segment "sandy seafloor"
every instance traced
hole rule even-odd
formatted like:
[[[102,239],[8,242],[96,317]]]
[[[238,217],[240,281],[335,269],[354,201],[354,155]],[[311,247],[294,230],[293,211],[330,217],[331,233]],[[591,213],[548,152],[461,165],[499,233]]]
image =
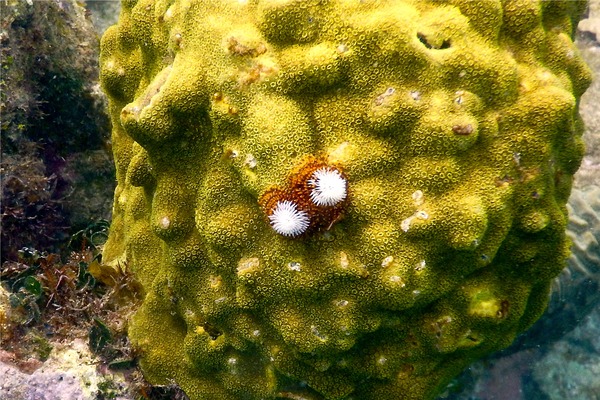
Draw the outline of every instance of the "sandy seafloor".
[[[580,400],[600,400],[600,244],[600,127],[600,0],[593,0],[586,18],[580,23],[577,42],[582,55],[595,73],[593,84],[582,98],[580,112],[586,124],[585,138],[588,148],[581,170],[576,177],[572,211],[581,215],[578,221],[570,226],[579,259],[570,261],[569,268],[557,283],[548,312],[529,332],[520,337],[511,348],[473,364],[440,399],[469,400],[553,400],[563,399]],[[95,399],[94,391],[99,381],[92,356],[84,343],[78,341],[69,346],[55,350],[44,366],[32,374],[24,374],[10,365],[0,362],[0,400],[65,399]],[[92,13],[92,19],[98,31],[102,33],[118,16],[118,1],[91,1],[86,2]],[[17,386],[30,388],[25,391],[14,390]],[[124,394],[117,399],[129,400]],[[17,393],[29,393],[26,397]]]

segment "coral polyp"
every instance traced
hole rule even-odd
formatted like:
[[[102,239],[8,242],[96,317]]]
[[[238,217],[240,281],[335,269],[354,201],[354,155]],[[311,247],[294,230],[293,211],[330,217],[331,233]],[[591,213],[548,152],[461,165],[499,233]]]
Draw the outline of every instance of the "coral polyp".
[[[307,229],[310,223],[310,219],[305,211],[299,210],[297,205],[291,201],[287,200],[279,201],[272,212],[268,217],[272,227],[278,234],[285,236],[295,237],[304,233]]]

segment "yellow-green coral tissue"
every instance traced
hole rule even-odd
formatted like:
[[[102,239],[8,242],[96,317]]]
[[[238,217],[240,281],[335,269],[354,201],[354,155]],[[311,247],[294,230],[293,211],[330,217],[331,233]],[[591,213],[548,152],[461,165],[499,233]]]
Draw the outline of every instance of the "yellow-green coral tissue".
[[[117,172],[112,228],[103,256],[108,264],[126,266],[143,285],[145,300],[130,322],[129,337],[140,352],[142,369],[150,383],[178,383],[193,400],[295,399],[360,400],[432,399],[471,361],[507,346],[545,310],[552,280],[564,267],[570,244],[565,234],[567,198],[583,153],[578,101],[591,79],[571,40],[584,3],[577,1],[508,0],[394,0],[124,0],[119,22],[102,37],[101,76],[113,123],[112,142]]]

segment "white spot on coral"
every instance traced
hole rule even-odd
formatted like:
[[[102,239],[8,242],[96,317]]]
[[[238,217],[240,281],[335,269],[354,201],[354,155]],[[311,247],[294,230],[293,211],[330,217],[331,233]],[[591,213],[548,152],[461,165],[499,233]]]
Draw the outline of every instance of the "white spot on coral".
[[[401,224],[401,228],[404,232],[408,232],[411,223],[414,218],[414,216],[410,216],[402,221]]]
[[[169,228],[171,223],[169,218],[167,216],[163,216],[160,220],[160,227],[163,229],[167,229]]]
[[[513,154],[513,159],[516,165],[519,166],[520,166],[521,158],[521,153],[517,152],[516,152],[514,153]]]
[[[376,98],[374,102],[376,106],[380,106],[385,102],[386,98],[390,97],[391,96],[395,93],[395,89],[393,87],[389,87],[385,92],[381,94]]]
[[[344,252],[340,252],[340,266],[343,268],[348,268],[349,264],[349,262],[347,254]]]
[[[250,258],[245,258],[240,260],[238,264],[237,271],[237,275],[241,275],[249,270],[257,268],[260,264],[260,262],[258,258],[254,257]]]
[[[174,13],[173,10],[174,6],[172,6],[165,12],[164,17],[164,19],[165,21],[170,19],[172,18]]]
[[[426,261],[424,260],[422,260],[416,265],[415,270],[417,271],[421,271],[425,269],[426,267]]]
[[[386,357],[382,356],[381,356],[377,359],[377,363],[380,365],[383,365],[388,361]]]
[[[422,191],[420,190],[416,190],[411,196],[415,204],[415,205],[419,206],[423,204],[424,200],[424,195]]]
[[[320,340],[325,341],[327,338],[327,336],[320,333],[315,325],[311,325],[311,330],[312,334],[319,338]]]
[[[428,213],[424,211],[420,210],[422,211],[417,211],[415,215],[416,217],[417,218],[423,220],[427,220],[429,217]]]
[[[334,301],[334,305],[336,305],[338,307],[345,307],[350,303],[346,300],[345,300],[341,299],[343,300],[338,300]]]
[[[384,268],[388,266],[394,261],[394,257],[392,256],[386,256],[388,257],[384,258],[381,264]]]
[[[347,195],[347,182],[338,170],[324,167],[314,172],[308,183],[312,188],[310,195],[312,202],[318,206],[333,206],[344,200]]]
[[[336,49],[339,54],[343,54],[349,51],[349,50],[348,46],[344,44],[340,44]]]
[[[413,100],[417,101],[421,99],[421,93],[418,91],[412,91],[411,90],[410,95],[413,99]]]
[[[411,224],[414,219],[426,220],[430,217],[427,212],[422,210],[417,210],[413,215],[405,219],[401,223],[401,228],[404,232],[408,232]],[[412,193],[411,197],[414,203],[417,207],[422,205],[424,201],[424,195],[421,190],[417,190]]]
[[[455,93],[456,97],[455,100],[455,104],[459,105],[459,106],[463,104],[463,99],[464,91],[460,90],[456,92]]]
[[[390,282],[399,284],[400,287],[405,287],[405,284],[400,276],[396,275],[393,275],[389,277]]]
[[[269,218],[272,228],[279,234],[290,237],[298,236],[305,232],[309,226],[310,222],[308,214],[306,212],[299,210],[296,204],[288,200],[279,201]]]
[[[251,169],[255,168],[257,164],[257,160],[255,158],[252,154],[247,154],[244,163],[244,165]]]
[[[297,271],[297,272],[301,271],[301,264],[298,262],[291,262],[287,264],[288,269],[289,269],[293,271]]]

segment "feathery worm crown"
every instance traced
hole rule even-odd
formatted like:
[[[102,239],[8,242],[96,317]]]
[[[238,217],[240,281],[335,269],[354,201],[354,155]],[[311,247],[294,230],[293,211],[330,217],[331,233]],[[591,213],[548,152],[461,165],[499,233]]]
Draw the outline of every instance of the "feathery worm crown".
[[[308,228],[310,224],[310,219],[308,215],[305,211],[299,210],[297,204],[289,200],[279,200],[272,212],[268,217],[272,227],[276,232],[284,236],[296,237],[304,233]]]
[[[340,171],[334,168],[327,167],[323,167],[314,172],[308,183],[311,188],[310,197],[314,204],[318,206],[334,206],[346,199],[347,193],[347,180],[341,175]]]

